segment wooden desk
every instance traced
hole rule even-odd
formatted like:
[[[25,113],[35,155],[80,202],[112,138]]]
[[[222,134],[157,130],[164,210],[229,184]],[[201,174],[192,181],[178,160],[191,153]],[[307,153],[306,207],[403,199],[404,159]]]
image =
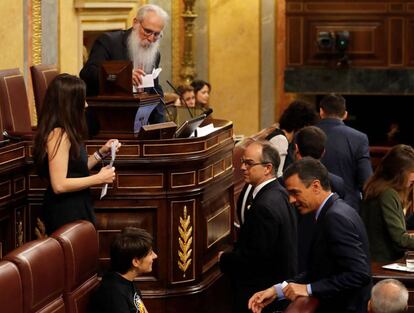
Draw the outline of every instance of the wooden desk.
[[[371,267],[372,271],[373,282],[374,284],[379,281],[383,279],[390,279],[388,278],[396,279],[402,282],[407,288],[409,292],[409,296],[408,305],[409,307],[408,312],[414,312],[414,273],[411,273],[399,271],[384,269],[383,270],[382,265],[389,264],[390,262],[385,263],[372,263]]]
[[[20,246],[31,238],[28,234],[29,225],[27,213],[28,209],[27,196],[27,170],[29,166],[27,165],[28,153],[26,142],[21,142],[9,144],[0,148],[0,259],[7,253]]]

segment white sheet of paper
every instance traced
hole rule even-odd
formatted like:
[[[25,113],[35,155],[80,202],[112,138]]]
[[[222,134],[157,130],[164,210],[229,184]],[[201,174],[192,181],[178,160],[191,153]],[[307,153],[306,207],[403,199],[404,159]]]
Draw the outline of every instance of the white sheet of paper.
[[[401,263],[393,263],[391,264],[383,265],[382,268],[394,270],[400,271],[409,272],[413,273],[414,271],[413,269],[409,269],[405,264]]]
[[[147,74],[144,76],[142,76],[142,83],[136,88],[145,88],[154,87],[154,81],[159,75],[162,70],[162,68],[156,68],[158,69],[153,69],[152,73]]]
[[[202,127],[198,127],[197,130],[197,137],[202,137],[207,135],[211,133],[215,130],[214,125],[211,123],[207,125]]]
[[[113,141],[111,145],[111,159],[109,165],[106,166],[109,168],[111,168],[112,167],[116,157],[116,146],[117,142],[115,141]],[[106,184],[102,187],[101,194],[100,199],[101,199],[107,194],[108,184]]]
[[[211,124],[207,124],[206,126],[200,127],[197,128],[197,137],[200,137],[205,136],[221,128],[222,127],[214,127],[213,123],[209,123]]]

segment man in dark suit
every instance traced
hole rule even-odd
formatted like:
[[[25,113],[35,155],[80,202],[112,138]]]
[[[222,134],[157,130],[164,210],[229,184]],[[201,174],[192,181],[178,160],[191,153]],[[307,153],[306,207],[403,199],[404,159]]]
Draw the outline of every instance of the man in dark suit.
[[[262,141],[256,141],[247,146],[243,156],[241,168],[245,177],[245,181],[253,186],[252,203],[246,207],[245,218],[244,222],[241,226],[238,240],[233,249],[219,254],[219,264],[223,272],[229,276],[233,286],[233,312],[249,312],[247,305],[250,297],[257,291],[262,289],[273,281],[286,279],[293,276],[296,272],[297,253],[296,224],[296,218],[294,210],[288,200],[288,195],[276,180],[276,173],[280,160],[279,155],[269,142]]]
[[[321,160],[328,170],[344,179],[346,188],[346,196],[345,200],[354,208],[358,211],[360,203],[363,187],[366,181],[372,173],[372,168],[370,160],[368,137],[365,134],[345,125],[343,121],[347,118],[346,104],[345,99],[341,96],[332,94],[324,97],[320,103],[320,111],[321,121],[316,125],[327,134],[326,151]]]
[[[318,160],[321,158],[325,151],[326,137],[325,133],[319,128],[314,126],[307,126],[298,131],[295,137],[295,145],[296,159],[301,159],[308,156]],[[299,215],[298,220],[298,266],[299,272],[305,271],[307,259],[311,245],[314,231],[316,226],[315,221],[315,211],[304,215]],[[342,178],[332,173],[328,172],[329,181],[332,191],[338,194],[341,199],[345,199],[345,184]]]
[[[291,202],[295,204],[300,213],[316,212],[316,227],[310,253],[307,263],[307,269],[288,283],[279,283],[263,291],[256,293],[249,301],[249,307],[255,312],[261,312],[262,308],[277,298],[280,299],[287,298],[292,301],[301,296],[314,296],[321,301],[317,312],[366,312],[368,301],[370,296],[371,278],[368,240],[364,225],[357,212],[330,190],[328,175],[328,171],[319,161],[312,158],[307,157],[293,163],[284,171],[284,178]]]
[[[151,73],[154,68],[158,68],[160,63],[159,40],[162,36],[162,33],[169,15],[160,7],[152,4],[148,4],[139,8],[136,16],[133,21],[133,25],[131,29],[108,32],[104,33],[97,38],[91,50],[88,60],[80,72],[80,76],[85,82],[87,86],[87,95],[92,96],[97,95],[99,91],[99,67],[101,62],[113,60],[129,60],[133,62],[132,82],[134,86],[138,86],[142,81],[142,77],[147,73]],[[150,116],[150,123],[155,123],[164,121],[163,105],[159,104]],[[157,78],[154,82],[154,88],[145,89],[146,92],[163,95],[163,92]]]
[[[325,153],[326,149],[325,148],[327,140],[327,136],[320,128],[313,126],[307,126],[298,131],[295,137],[295,145],[296,159],[300,159],[308,156],[318,160],[322,158]],[[339,195],[341,199],[346,199],[346,190],[345,183],[343,178],[330,172],[328,172],[329,179],[331,190]]]

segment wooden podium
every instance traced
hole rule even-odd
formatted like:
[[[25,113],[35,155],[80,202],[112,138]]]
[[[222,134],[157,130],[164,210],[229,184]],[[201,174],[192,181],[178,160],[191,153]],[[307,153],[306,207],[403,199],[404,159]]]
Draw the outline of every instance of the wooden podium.
[[[95,210],[97,217],[97,228],[100,246],[100,270],[105,271],[109,266],[109,247],[114,235],[127,225],[144,228],[154,236],[154,249],[158,256],[154,263],[153,270],[149,275],[138,278],[137,287],[142,291],[148,311],[152,313],[175,312],[229,312],[230,297],[228,284],[221,274],[217,264],[219,251],[232,244],[234,203],[233,198],[233,173],[232,154],[234,145],[232,123],[227,121],[218,120],[212,121],[217,130],[204,137],[196,138],[153,140],[136,140],[133,134],[133,125],[136,111],[139,106],[160,101],[159,96],[140,94],[134,97],[104,97],[100,96],[88,99],[89,107],[100,123],[101,130],[94,140],[88,141],[86,146],[89,154],[93,154],[108,138],[118,138],[122,140],[122,146],[115,160],[116,179],[113,185],[108,187],[108,193],[102,200],[95,200]],[[92,188],[95,199],[99,198],[101,188]]]
[[[138,141],[125,139],[115,161],[116,179],[114,184],[108,188],[108,194],[101,200],[94,201],[100,247],[100,260],[101,270],[106,270],[109,265],[109,246],[115,234],[127,225],[144,228],[152,234],[155,240],[154,249],[158,256],[154,263],[153,270],[148,276],[140,277],[136,283],[142,292],[149,312],[227,312],[230,299],[229,289],[219,270],[217,263],[218,252],[228,245],[232,244],[233,232],[232,228],[234,207],[233,194],[233,176],[232,159],[233,141],[232,122],[215,120],[214,125],[221,128],[206,136],[199,138]],[[87,149],[90,155],[102,144],[103,140],[92,140],[87,143]],[[93,192],[97,200],[100,194],[100,188],[94,188]]]
[[[145,93],[128,96],[99,96],[87,98],[88,108],[96,122],[98,123],[100,129],[99,134],[94,137],[100,138],[107,138],[130,139],[134,138],[133,132],[135,116],[139,107],[149,105],[157,105],[160,101],[160,96]]]
[[[128,112],[144,101],[156,101],[156,97],[147,96],[132,104],[122,103],[118,108],[113,101],[89,101],[89,106],[95,108],[101,123],[101,133],[95,138],[86,142],[87,152],[92,155],[107,139],[123,135],[122,146],[115,160],[116,180],[109,186],[107,195],[100,201],[101,187],[91,188],[94,198],[100,249],[99,258],[101,273],[109,267],[109,247],[114,235],[127,226],[143,227],[154,236],[154,249],[158,256],[154,263],[152,272],[136,281],[137,286],[142,292],[148,311],[152,313],[177,312],[229,312],[231,299],[229,284],[218,268],[218,252],[233,242],[233,171],[232,156],[234,144],[232,122],[213,119],[216,130],[204,137],[196,138],[153,140],[136,140],[126,121],[133,120]],[[42,216],[41,212],[46,183],[37,176],[31,157],[33,142],[21,142],[0,148],[0,257],[25,242],[35,239],[36,218]],[[93,171],[99,171],[100,164]]]

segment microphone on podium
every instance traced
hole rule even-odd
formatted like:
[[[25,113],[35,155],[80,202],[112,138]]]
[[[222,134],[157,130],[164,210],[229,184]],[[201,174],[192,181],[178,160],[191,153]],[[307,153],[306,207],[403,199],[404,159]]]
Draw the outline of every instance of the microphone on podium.
[[[160,101],[162,104],[167,113],[168,117],[169,117],[170,121],[174,121],[173,120],[172,116],[169,110],[167,105],[163,99],[163,98],[156,89],[157,88],[152,87],[153,91],[159,96],[160,96]]]
[[[206,115],[207,118],[211,113],[212,115],[213,109],[211,108],[209,108],[202,113]]]
[[[183,98],[181,93],[179,92],[178,91],[172,84],[169,80],[166,80],[166,81],[168,84],[174,91],[179,97],[180,100],[184,105],[187,109],[191,118],[194,118],[193,114],[188,106],[186,102]]]

